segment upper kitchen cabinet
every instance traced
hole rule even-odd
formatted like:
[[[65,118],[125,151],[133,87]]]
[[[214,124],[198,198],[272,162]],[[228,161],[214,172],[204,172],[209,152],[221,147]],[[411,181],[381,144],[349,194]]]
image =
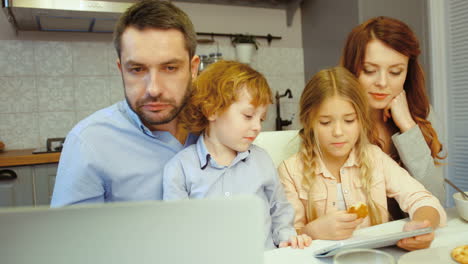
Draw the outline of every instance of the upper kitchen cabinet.
[[[34,1],[28,0],[1,0],[4,13],[15,31],[37,31],[58,32],[62,31],[73,32],[111,33],[118,18],[125,10],[135,2],[135,0],[102,0],[98,1],[82,0],[69,0],[65,1],[51,0]],[[253,7],[276,8],[284,9],[286,11],[287,25],[291,26],[294,14],[303,0],[173,0],[173,2],[203,3],[208,4],[233,5]]]
[[[293,19],[295,13],[301,4],[305,0],[173,0],[173,2],[199,3],[208,4],[231,5],[266,8],[283,9],[286,11],[287,26],[291,26]]]

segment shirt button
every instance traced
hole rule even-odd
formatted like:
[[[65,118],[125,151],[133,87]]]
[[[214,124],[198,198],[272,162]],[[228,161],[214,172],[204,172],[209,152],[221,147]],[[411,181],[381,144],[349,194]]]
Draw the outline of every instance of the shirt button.
[[[345,174],[345,170],[343,168],[341,171],[341,174]]]
[[[347,194],[348,194],[348,190],[344,190],[344,193]]]
[[[225,196],[227,197],[231,195],[230,192],[225,192]]]

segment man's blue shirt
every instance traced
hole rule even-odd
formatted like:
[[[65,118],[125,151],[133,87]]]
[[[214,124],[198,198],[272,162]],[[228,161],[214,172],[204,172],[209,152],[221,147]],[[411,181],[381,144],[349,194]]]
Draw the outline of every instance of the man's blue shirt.
[[[71,130],[67,136],[61,156],[51,204],[52,207],[81,203],[156,200],[162,200],[162,171],[167,161],[185,147],[196,142],[196,136],[190,134],[183,146],[171,133],[163,131],[150,131],[141,121],[124,100],[104,109],[98,111],[80,122]]]

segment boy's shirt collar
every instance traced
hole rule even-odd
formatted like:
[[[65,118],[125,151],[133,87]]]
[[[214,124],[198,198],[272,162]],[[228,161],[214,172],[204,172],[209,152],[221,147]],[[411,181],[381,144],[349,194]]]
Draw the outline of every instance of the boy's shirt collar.
[[[242,152],[238,152],[236,156],[229,166],[220,165],[213,159],[211,154],[209,152],[204,141],[204,133],[202,133],[199,137],[196,144],[196,149],[197,153],[200,163],[200,169],[204,170],[206,167],[210,166],[217,169],[222,169],[233,166],[239,162],[242,161],[242,162],[246,161],[246,160],[250,154],[250,149],[246,151]]]

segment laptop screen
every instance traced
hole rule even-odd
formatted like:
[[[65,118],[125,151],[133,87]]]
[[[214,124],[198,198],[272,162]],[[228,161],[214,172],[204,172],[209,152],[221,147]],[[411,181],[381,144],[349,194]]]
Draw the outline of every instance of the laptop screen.
[[[170,202],[153,201],[149,202],[83,205],[60,208],[13,208],[0,210],[0,262],[13,264],[20,263],[46,263],[50,264],[97,263],[101,264],[106,263],[118,264],[129,263],[220,264],[256,264],[263,263],[264,240],[261,201],[254,197],[238,197],[229,199],[185,200]]]

